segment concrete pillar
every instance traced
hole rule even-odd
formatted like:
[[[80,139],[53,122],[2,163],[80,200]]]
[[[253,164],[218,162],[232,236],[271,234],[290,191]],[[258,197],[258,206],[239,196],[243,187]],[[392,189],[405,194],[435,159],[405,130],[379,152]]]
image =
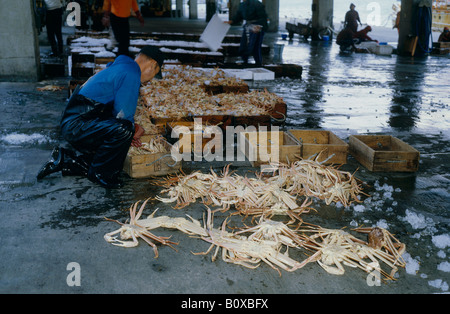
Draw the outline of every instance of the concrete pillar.
[[[32,0],[0,0],[0,62],[0,80],[17,81],[37,81],[40,77],[40,58],[38,37],[35,22],[34,9]]]
[[[422,52],[418,50],[417,44],[415,47],[415,38],[417,35],[417,30],[418,14],[419,6],[426,6],[431,7],[431,0],[401,0],[401,8],[399,30],[399,34],[397,52],[400,55],[415,55]]]
[[[189,19],[198,19],[198,5],[197,0],[189,0]]]
[[[312,39],[315,40],[319,39],[318,35],[321,30],[325,28],[333,26],[333,12],[334,0],[313,0],[312,7]]]
[[[265,6],[266,12],[268,16],[269,21],[268,24],[268,32],[277,32],[279,27],[279,0],[263,0],[262,2]]]

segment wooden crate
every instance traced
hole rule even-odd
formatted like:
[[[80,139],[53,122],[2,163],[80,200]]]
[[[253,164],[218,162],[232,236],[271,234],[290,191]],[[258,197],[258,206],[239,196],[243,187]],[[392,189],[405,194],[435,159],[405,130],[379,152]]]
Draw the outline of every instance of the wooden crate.
[[[164,141],[166,147],[168,152],[164,153],[152,153],[132,156],[128,155],[125,160],[123,169],[130,177],[135,178],[146,178],[156,176],[161,176],[166,175],[177,172],[181,169],[181,161],[176,162],[171,156],[170,150],[172,146],[166,141]],[[142,142],[149,141],[153,136],[142,136],[141,139]]]
[[[339,138],[332,132],[323,130],[287,130],[302,146],[301,158],[307,159],[320,153],[320,157],[316,160],[320,162],[326,160],[325,164],[346,164],[349,147],[349,145]]]
[[[380,135],[351,135],[349,138],[349,146],[350,154],[359,162],[370,171],[397,172],[414,172],[418,170],[420,153],[414,148],[402,141],[392,136]]]
[[[191,151],[198,155],[202,155],[204,149],[208,142],[210,142],[214,137],[212,133],[210,138],[205,136],[204,137],[204,133],[202,129],[196,130],[194,128],[196,123],[192,121],[184,121],[186,122],[180,121],[182,122],[174,122],[168,123],[166,128],[167,130],[167,137],[170,138],[173,130],[175,128],[178,126],[184,126],[188,127],[191,133],[190,137],[185,137],[184,133],[180,133],[179,138],[173,139],[173,142],[179,142],[180,146],[179,151],[181,154],[184,153],[183,147],[191,146]],[[215,145],[210,149],[213,154],[215,151]],[[200,124],[203,126],[206,124]],[[199,143],[201,139],[201,144]]]
[[[239,148],[251,163],[254,168],[264,164],[267,164],[272,161],[278,161],[284,163],[289,163],[299,159],[301,152],[301,146],[289,133],[282,131],[260,131],[256,132],[241,132],[240,137],[241,135]],[[274,150],[278,151],[278,156]]]

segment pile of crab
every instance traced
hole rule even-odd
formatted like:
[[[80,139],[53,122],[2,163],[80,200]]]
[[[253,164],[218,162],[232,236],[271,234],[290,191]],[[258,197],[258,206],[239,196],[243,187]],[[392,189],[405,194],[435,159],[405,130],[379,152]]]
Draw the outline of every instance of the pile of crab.
[[[175,209],[187,208],[191,204],[199,201],[203,203],[206,209],[202,223],[186,214],[187,218],[163,216],[155,217],[155,212],[146,218],[142,218],[143,211],[149,199],[133,204],[130,208],[130,220],[125,223],[113,220],[121,225],[119,229],[105,235],[105,241],[123,247],[133,247],[138,245],[138,238],[142,239],[152,246],[156,257],[158,256],[157,243],[173,247],[178,243],[171,242],[170,238],[157,236],[150,231],[157,228],[175,229],[212,244],[206,252],[193,254],[208,254],[215,248],[212,258],[213,262],[222,248],[222,260],[250,268],[257,268],[262,261],[281,273],[279,268],[291,272],[299,269],[312,262],[317,262],[323,269],[332,274],[341,275],[345,273],[344,265],[359,269],[382,279],[395,280],[394,276],[399,267],[405,267],[405,262],[402,257],[406,247],[388,231],[380,227],[351,229],[352,233],[339,229],[329,229],[305,222],[300,216],[314,210],[311,206],[313,197],[322,200],[329,204],[339,202],[348,207],[353,202],[359,202],[362,191],[361,184],[351,173],[311,160],[299,160],[289,165],[283,164],[271,164],[271,175],[256,174],[254,177],[242,176],[230,171],[229,164],[219,175],[212,170],[208,173],[197,171],[190,174],[179,174],[156,183],[165,187],[155,199],[163,203],[174,204]],[[233,215],[251,216],[253,225],[240,228],[230,228],[228,224]],[[214,214],[218,211],[231,214],[218,227],[214,227]],[[293,258],[289,250],[300,250],[303,259]],[[274,218],[286,216],[285,222]],[[355,236],[365,234],[364,238]]]
[[[239,86],[245,83],[241,80],[226,74],[223,70],[217,68],[207,71],[186,66],[163,69],[164,78],[160,80],[153,80],[140,88],[138,116],[142,116],[146,119],[151,118],[163,118],[178,119],[191,116],[218,115],[249,116],[270,115],[277,104],[283,101],[281,97],[266,90],[241,93],[221,93],[212,95],[204,90],[203,86]]]

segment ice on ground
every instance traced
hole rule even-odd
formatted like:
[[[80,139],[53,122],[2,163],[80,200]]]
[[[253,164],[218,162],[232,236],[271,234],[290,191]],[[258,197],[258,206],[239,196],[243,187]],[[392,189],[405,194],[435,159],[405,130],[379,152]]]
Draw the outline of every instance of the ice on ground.
[[[441,258],[446,258],[446,253],[442,250],[440,250],[437,254],[438,257]]]
[[[448,291],[449,286],[448,286],[447,282],[446,282],[441,279],[435,279],[437,280],[428,281],[428,284],[433,287],[440,289],[444,292]]]
[[[376,226],[381,228],[388,229],[388,225],[385,219],[382,219],[376,223]]]
[[[450,235],[448,234],[444,234],[440,235],[437,235],[432,237],[432,243],[437,247],[441,249],[444,249],[450,246]]]
[[[418,272],[419,268],[419,262],[418,260],[413,258],[409,253],[405,252],[402,256],[405,261],[406,265],[405,269],[408,274],[414,275]]]
[[[31,135],[20,133],[10,133],[12,134],[7,134],[0,137],[0,141],[4,142],[8,144],[15,145],[27,144],[31,144],[35,143],[40,144],[49,142],[51,140],[46,136],[41,134],[35,133],[31,134]]]
[[[407,222],[411,225],[413,229],[424,229],[430,226],[434,226],[434,221],[430,218],[426,218],[424,215],[416,213],[412,211],[407,209],[405,213],[407,214],[404,218],[400,218],[404,221]]]
[[[446,261],[445,262],[441,262],[437,267],[438,270],[446,272],[450,272],[450,263]]]
[[[364,212],[366,209],[364,205],[358,204],[354,206],[353,209],[356,212]]]

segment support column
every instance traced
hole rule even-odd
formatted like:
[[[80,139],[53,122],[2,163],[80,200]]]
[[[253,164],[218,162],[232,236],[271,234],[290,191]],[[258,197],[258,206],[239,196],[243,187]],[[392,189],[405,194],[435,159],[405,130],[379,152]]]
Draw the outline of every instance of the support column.
[[[268,32],[277,32],[279,27],[279,0],[264,0],[261,2],[265,5],[265,9],[268,16],[269,21],[268,24]]]
[[[13,1],[7,0],[0,0],[0,35],[0,80],[17,81],[37,81],[40,77],[40,60],[39,45],[35,21],[34,8],[32,0],[17,0]]]
[[[333,26],[333,12],[334,0],[313,0],[312,7],[312,39],[317,40],[319,39],[318,35],[321,30],[325,28]]]
[[[197,0],[189,0],[189,19],[198,19],[198,5]]]

